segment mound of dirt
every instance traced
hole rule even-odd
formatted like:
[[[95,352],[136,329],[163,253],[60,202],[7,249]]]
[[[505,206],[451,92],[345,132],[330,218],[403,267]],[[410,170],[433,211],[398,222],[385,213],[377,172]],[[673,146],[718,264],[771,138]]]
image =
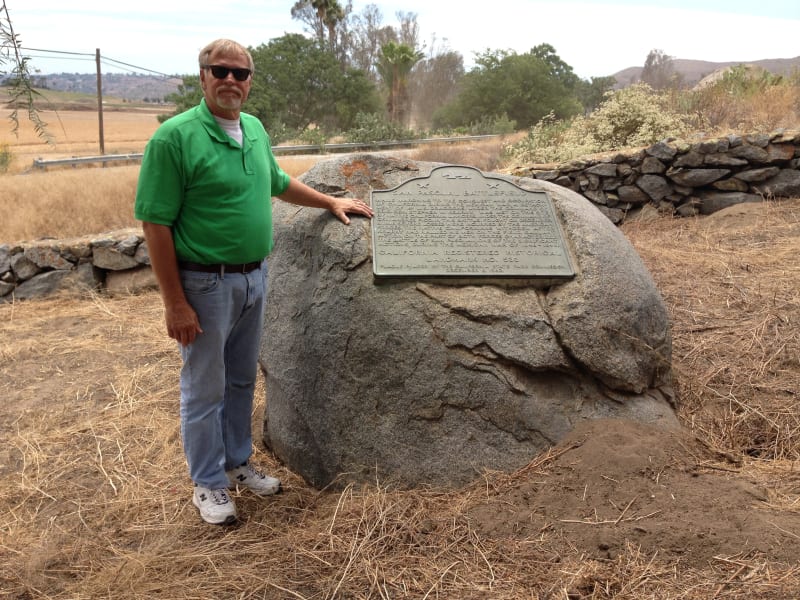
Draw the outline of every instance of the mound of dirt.
[[[719,463],[720,457],[687,433],[624,420],[598,420],[580,425],[552,451],[553,460],[541,471],[516,479],[514,484],[468,511],[474,529],[494,539],[512,538],[516,540],[552,538],[556,555],[563,553],[564,543],[575,553],[593,559],[614,559],[631,543],[645,553],[698,566],[718,557],[761,555],[772,561],[790,564],[797,560],[798,537],[790,532],[800,530],[800,515],[770,510],[766,491],[743,479],[734,463]]]

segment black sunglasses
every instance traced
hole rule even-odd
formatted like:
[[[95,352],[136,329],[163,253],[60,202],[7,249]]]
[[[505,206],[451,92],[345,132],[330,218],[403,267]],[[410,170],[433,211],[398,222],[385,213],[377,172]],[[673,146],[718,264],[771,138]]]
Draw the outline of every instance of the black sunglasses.
[[[250,76],[252,72],[247,68],[231,68],[219,65],[204,65],[204,68],[209,69],[214,77],[221,80],[227,78],[228,74],[232,73],[235,80],[241,82],[246,81]]]

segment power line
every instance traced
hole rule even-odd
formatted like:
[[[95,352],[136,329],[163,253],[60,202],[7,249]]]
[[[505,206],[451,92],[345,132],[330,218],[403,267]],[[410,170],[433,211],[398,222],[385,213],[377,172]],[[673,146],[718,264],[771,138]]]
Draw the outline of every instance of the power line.
[[[94,58],[90,59],[89,58],[69,57],[65,57],[58,60],[81,61],[87,62],[94,61]],[[30,58],[38,58],[49,59],[53,57],[32,54],[27,56]]]
[[[143,67],[138,66],[110,58],[105,56],[101,56],[102,62],[109,61],[116,64],[121,65],[139,70],[148,72],[166,77],[174,77],[171,75]]]
[[[38,52],[43,52],[57,54],[64,54],[80,56],[87,56],[94,57],[94,54],[86,53],[71,52],[65,51],[53,50],[34,48],[20,47],[21,50],[31,51]]]
[[[175,75],[170,75],[162,72],[121,61],[105,56],[101,55],[101,63],[114,67],[121,66],[158,75],[164,77],[171,78]],[[95,54],[84,53],[45,49],[20,47],[21,50],[32,52],[41,52],[50,54],[69,55],[79,57],[91,57],[92,61],[96,58]],[[88,58],[67,58],[67,60],[91,60]],[[36,58],[50,58],[45,56],[36,56]]]

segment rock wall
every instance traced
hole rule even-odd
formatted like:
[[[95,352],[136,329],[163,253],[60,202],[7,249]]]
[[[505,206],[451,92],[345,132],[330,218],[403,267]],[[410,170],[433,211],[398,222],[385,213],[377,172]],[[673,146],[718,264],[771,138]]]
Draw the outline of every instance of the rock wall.
[[[133,228],[92,236],[61,240],[46,239],[12,245],[0,244],[0,302],[6,302],[44,296],[59,292],[85,292],[91,290],[104,289],[111,293],[122,292],[134,292],[157,285],[149,265],[149,255],[141,230]]]
[[[766,198],[800,197],[800,131],[778,131],[770,134],[733,135],[691,143],[679,140],[665,140],[643,149],[585,157],[562,164],[532,165],[510,169],[511,174],[555,183],[579,193],[596,205],[613,223],[620,223],[628,214],[648,205],[657,207],[660,212],[682,216],[712,213],[738,203],[760,201]]]

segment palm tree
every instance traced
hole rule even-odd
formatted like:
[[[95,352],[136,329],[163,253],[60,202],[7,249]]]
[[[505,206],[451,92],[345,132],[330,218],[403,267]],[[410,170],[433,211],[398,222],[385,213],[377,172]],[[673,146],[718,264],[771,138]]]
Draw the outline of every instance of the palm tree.
[[[316,23],[309,23],[314,29],[319,40],[324,43],[324,33],[327,29],[328,45],[331,52],[335,52],[336,48],[336,27],[345,17],[345,11],[337,0],[297,0],[291,10],[292,17],[302,19],[304,11],[308,11],[309,7],[316,13]]]
[[[391,41],[382,46],[377,65],[377,70],[387,89],[388,93],[387,107],[390,119],[394,123],[405,124],[409,110],[409,104],[407,84],[408,76],[413,68],[424,56],[423,52],[414,50],[410,45]]]

